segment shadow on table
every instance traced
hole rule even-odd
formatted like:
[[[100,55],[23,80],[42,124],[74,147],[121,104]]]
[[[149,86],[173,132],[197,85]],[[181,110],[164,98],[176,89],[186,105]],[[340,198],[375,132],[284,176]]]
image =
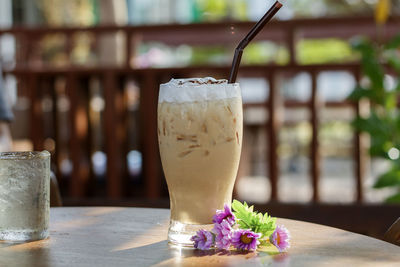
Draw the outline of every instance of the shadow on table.
[[[119,251],[115,251],[115,256],[121,256],[120,259],[126,254],[135,258],[135,266],[141,266],[142,263],[153,266],[241,266],[246,260],[246,266],[264,266],[268,265],[279,266],[286,266],[288,255],[285,253],[278,255],[270,255],[267,253],[261,253],[245,251],[238,251],[234,250],[230,251],[213,249],[203,251],[190,248],[185,248],[171,245],[165,240],[147,245]]]

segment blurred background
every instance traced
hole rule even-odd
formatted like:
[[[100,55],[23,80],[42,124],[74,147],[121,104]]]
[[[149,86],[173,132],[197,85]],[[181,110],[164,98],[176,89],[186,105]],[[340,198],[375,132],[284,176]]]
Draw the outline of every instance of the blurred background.
[[[14,118],[10,125],[13,139],[13,150],[49,150],[52,155],[52,168],[58,180],[64,205],[114,205],[168,207],[168,194],[159,158],[156,128],[156,109],[159,84],[174,78],[211,76],[217,78],[227,78],[234,50],[237,44],[274,1],[269,0],[0,0],[0,63],[2,67],[6,95],[13,108]],[[373,186],[381,174],[391,168],[388,159],[368,156],[369,137],[354,130],[352,120],[368,111],[368,103],[347,99],[365,75],[360,67],[361,54],[351,46],[355,37],[363,36],[380,45],[400,33],[400,0],[286,0],[275,18],[245,50],[238,79],[242,89],[244,105],[244,136],[242,156],[234,197],[253,203],[277,216],[305,219],[378,236],[389,223],[400,215],[399,205],[384,202],[399,194],[399,184],[378,189]],[[385,76],[385,84],[392,89],[398,85],[398,74],[389,71]],[[361,224],[363,219],[378,216],[382,220]],[[339,213],[353,219],[332,218]],[[399,158],[399,151],[392,150],[395,161]]]

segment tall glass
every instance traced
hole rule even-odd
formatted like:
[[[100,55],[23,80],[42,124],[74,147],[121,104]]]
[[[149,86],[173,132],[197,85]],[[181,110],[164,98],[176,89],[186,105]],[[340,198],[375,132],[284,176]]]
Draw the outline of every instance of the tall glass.
[[[50,172],[50,154],[46,151],[40,152],[10,152],[0,153],[0,240],[17,241],[37,240],[46,238],[49,234],[48,230],[49,220],[49,194]]]
[[[232,200],[232,192],[237,173],[241,151],[242,137],[242,102],[239,84],[229,84],[224,80],[216,80],[212,78],[203,78],[201,79],[172,79],[169,83],[161,84],[160,88],[158,108],[158,135],[161,158],[164,172],[169,190],[171,214],[168,236],[169,241],[178,245],[188,246],[192,244],[190,237],[201,228],[211,228],[213,215],[217,209],[223,209],[224,203],[230,204]]]

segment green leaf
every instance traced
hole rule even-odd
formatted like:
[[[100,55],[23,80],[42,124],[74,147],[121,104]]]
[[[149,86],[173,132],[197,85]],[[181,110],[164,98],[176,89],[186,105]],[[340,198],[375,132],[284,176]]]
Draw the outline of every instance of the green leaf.
[[[254,232],[262,234],[261,238],[268,238],[272,234],[276,227],[276,218],[271,217],[266,213],[263,215],[262,213],[254,212],[254,206],[248,206],[245,201],[243,204],[236,200],[234,200],[232,204],[233,213],[238,220],[239,227],[243,229],[250,229]]]
[[[396,204],[400,203],[400,193],[397,193],[389,197],[384,201],[387,203],[396,203]]]
[[[395,186],[399,185],[400,187],[400,170],[396,169],[398,168],[394,168],[380,176],[376,182],[373,187],[375,188],[379,188]]]
[[[400,73],[400,59],[397,55],[396,53],[392,52],[387,57],[388,64],[397,72]]]
[[[367,89],[364,88],[359,85],[352,91],[352,92],[348,97],[348,99],[356,102],[364,98],[370,99],[374,99],[375,97],[374,91]]]
[[[361,132],[365,132],[369,134],[371,138],[371,143],[369,151],[371,155],[383,157],[387,158],[387,150],[393,147],[394,135],[397,131],[397,126],[400,122],[389,118],[381,115],[378,116],[377,112],[371,110],[370,116],[367,118],[356,117],[352,122],[352,126],[356,129]],[[388,100],[388,106],[390,106],[390,102]]]
[[[368,40],[364,38],[357,38],[352,41],[352,46],[355,50],[360,52],[362,56],[362,60],[361,61],[364,74],[368,77],[371,82],[371,86],[376,90],[383,91],[384,85],[383,80],[384,82],[384,72],[382,67],[379,61],[376,50],[373,44]],[[380,99],[376,99],[377,101]]]
[[[379,63],[375,56],[366,56],[362,58],[362,68],[364,72],[367,76],[371,82],[372,85],[374,89],[379,91],[383,91],[384,85],[383,80],[384,82],[384,73],[382,67]],[[377,99],[378,104],[379,103],[379,99]]]
[[[394,91],[398,93],[399,91],[400,93],[400,79],[398,79],[397,82],[397,84],[395,88],[394,87]]]
[[[364,54],[367,53],[369,53],[370,54],[374,52],[374,48],[373,47],[369,40],[363,37],[354,37],[350,42],[353,49],[360,52]]]
[[[363,118],[359,117],[355,118],[352,124],[357,130],[370,133],[372,138],[382,136],[386,138],[389,133],[388,131],[390,130],[387,124],[385,124],[381,118],[372,110],[369,117],[367,118]]]
[[[393,38],[385,45],[385,49],[397,49],[400,45],[400,35],[398,35]]]
[[[263,233],[264,236],[269,237],[275,230],[276,226],[275,222],[272,222],[263,224],[259,227],[259,231],[257,232]]]
[[[244,204],[243,204],[236,200],[233,200],[232,207],[234,215],[235,215],[238,220],[239,226],[246,229],[250,228],[251,222],[252,207],[251,209],[250,209],[245,201]]]
[[[384,100],[384,104],[386,111],[390,112],[394,110],[396,108],[397,102],[397,97],[396,93],[392,91],[393,92],[387,92],[385,95]]]

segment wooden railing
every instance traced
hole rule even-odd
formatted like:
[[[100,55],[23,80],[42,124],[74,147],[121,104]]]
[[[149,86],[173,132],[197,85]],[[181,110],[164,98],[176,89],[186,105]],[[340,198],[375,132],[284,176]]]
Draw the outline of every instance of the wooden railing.
[[[31,137],[36,150],[44,149],[45,127],[61,128],[43,124],[43,113],[40,95],[47,81],[62,76],[66,78],[66,88],[70,103],[69,120],[70,136],[68,148],[73,165],[73,170],[69,179],[64,179],[58,170],[61,186],[64,187],[64,203],[71,205],[111,205],[168,207],[166,190],[159,159],[156,129],[156,109],[158,84],[167,80],[171,77],[187,77],[210,71],[217,77],[224,77],[230,72],[228,67],[195,67],[178,69],[127,70],[95,69],[75,71],[67,70],[49,70],[45,72],[15,71],[21,87],[29,87],[30,97],[32,102],[30,123]],[[282,103],[274,78],[282,71],[287,71],[286,67],[272,66],[264,67],[243,67],[240,71],[242,76],[267,77],[270,84],[270,100],[264,103],[250,104],[243,108],[259,106],[265,107],[270,113],[269,123],[265,126],[269,134],[267,162],[270,166],[268,175],[271,187],[271,200],[267,205],[257,205],[259,210],[267,211],[274,215],[325,224],[382,238],[385,229],[400,215],[400,206],[383,206],[351,204],[343,205],[328,205],[319,203],[320,158],[318,141],[319,119],[320,107],[352,107],[358,112],[358,105],[347,102],[320,102],[315,92],[317,85],[315,78],[318,71],[329,70],[346,70],[358,74],[359,65],[353,65],[323,65],[303,67],[299,66],[290,68],[292,72],[305,71],[312,73],[314,97],[313,101],[302,102],[286,101]],[[282,124],[279,118],[278,109],[285,108],[307,107],[313,114],[309,121],[313,124],[313,135],[311,145],[310,177],[313,185],[313,204],[287,204],[279,203],[278,187],[279,171],[277,150],[278,142],[278,133]],[[99,77],[103,80],[106,103],[104,114],[103,127],[105,135],[105,152],[107,156],[106,201],[105,197],[89,199],[91,188],[96,186],[91,175],[89,136],[90,128],[85,131],[78,130],[83,110],[87,110],[87,103],[81,99],[86,90],[78,85],[93,76]],[[125,121],[126,106],[121,105],[122,87],[117,86],[118,81],[131,76],[139,83],[141,97],[140,106],[140,131],[142,143],[144,184],[133,185],[133,193],[127,190],[129,186],[126,173],[127,131]],[[355,132],[355,146],[354,153],[356,188],[356,201],[363,202],[363,174],[365,167],[362,138]],[[56,149],[52,159],[59,169],[60,165],[58,146],[59,132],[55,131],[53,137],[56,141]],[[53,112],[53,121],[58,125],[57,113]],[[57,106],[57,97],[53,96],[54,106]]]
[[[103,117],[104,151],[107,155],[106,194],[110,204],[114,201],[129,198],[138,198],[155,200],[168,197],[159,158],[157,138],[157,116],[156,112],[158,89],[160,83],[168,81],[172,77],[190,77],[202,75],[224,78],[228,76],[229,66],[199,66],[176,68],[137,69],[131,64],[137,42],[150,40],[164,42],[168,44],[229,44],[233,49],[238,40],[246,33],[253,23],[223,23],[212,24],[149,26],[136,27],[126,26],[102,26],[83,28],[16,28],[0,30],[0,35],[11,34],[16,38],[17,44],[16,64],[14,68],[5,70],[5,74],[12,74],[17,78],[19,93],[30,98],[30,136],[35,150],[45,149],[44,143],[49,134],[48,128],[51,128],[50,135],[56,142],[53,160],[64,196],[70,199],[70,204],[83,204],[73,200],[93,196],[92,187],[96,186],[90,161],[90,156],[92,151],[90,135],[91,131],[89,120],[88,81],[94,77],[101,81],[105,103],[105,108]],[[348,71],[357,81],[361,79],[360,66],[356,63],[300,65],[296,62],[296,43],[299,38],[317,38],[334,37],[347,39],[360,34],[376,38],[376,28],[372,18],[327,18],[315,20],[274,21],[256,38],[260,40],[267,39],[282,43],[288,48],[290,55],[289,64],[282,66],[277,65],[245,66],[241,67],[239,73],[240,77],[260,77],[268,80],[270,91],[268,101],[261,103],[248,103],[244,108],[258,106],[266,108],[270,118],[265,126],[268,133],[268,165],[271,193],[270,197],[272,205],[267,207],[279,212],[274,203],[279,202],[278,188],[279,170],[277,149],[278,145],[278,134],[282,124],[279,114],[280,109],[285,108],[306,107],[310,112],[309,120],[312,126],[312,140],[310,146],[310,175],[313,191],[312,202],[317,203],[320,199],[319,183],[320,179],[320,158],[318,137],[320,109],[324,107],[352,107],[357,115],[360,111],[360,103],[351,103],[347,101],[333,102],[323,102],[318,96],[317,75],[324,71]],[[30,60],[36,43],[46,34],[59,33],[66,35],[66,52],[71,53],[71,36],[78,32],[88,32],[94,34],[97,38],[103,34],[121,32],[125,34],[125,64],[114,66],[77,66],[72,64],[62,67],[54,67],[44,63],[39,66]],[[139,126],[140,136],[140,149],[143,154],[143,183],[135,184],[132,192],[127,176],[126,156],[128,147],[127,124],[127,108],[122,83],[128,79],[135,80],[140,90]],[[53,108],[51,124],[44,124],[42,97],[44,93],[51,95],[53,107],[57,107],[59,99],[55,86],[56,80],[62,78],[65,82],[65,92],[70,104],[68,114],[69,144],[67,148],[73,167],[71,177],[64,179],[60,171],[60,137],[63,126],[58,118],[57,108]],[[308,73],[311,78],[311,98],[304,102],[283,100],[280,91],[279,77],[296,74],[302,72]],[[354,170],[356,182],[355,201],[361,203],[364,197],[363,184],[365,168],[365,146],[360,134],[354,133]],[[386,38],[394,35],[400,28],[400,18],[392,18],[379,38]],[[165,206],[159,203],[152,206]],[[235,34],[230,33],[233,28]]]
[[[223,22],[221,23],[187,24],[140,26],[126,26],[104,25],[92,27],[51,27],[34,28],[26,27],[18,27],[7,29],[0,29],[0,35],[11,34],[17,39],[17,67],[32,66],[37,67],[37,62],[32,62],[33,53],[41,37],[51,34],[61,34],[66,36],[65,49],[69,56],[73,45],[73,34],[78,33],[94,33],[96,42],[103,34],[122,33],[125,38],[124,51],[125,49],[125,67],[133,68],[131,60],[135,55],[135,47],[138,43],[152,41],[172,45],[189,44],[199,45],[222,44],[234,48],[240,39],[247,33],[254,23],[250,22]],[[269,40],[284,44],[288,49],[290,56],[290,64],[296,64],[296,42],[302,38],[328,38],[332,37],[346,39],[359,35],[377,39],[383,40],[398,33],[398,27],[400,23],[400,17],[392,17],[378,34],[373,17],[348,17],[346,18],[334,18],[300,19],[284,21],[273,21],[267,25],[268,29],[259,33],[255,40]],[[98,49],[98,43],[94,42],[95,50]]]
[[[140,126],[142,139],[143,159],[143,169],[145,180],[145,193],[140,197],[157,198],[161,197],[162,185],[156,130],[156,108],[159,83],[165,82],[171,77],[192,77],[199,73],[212,73],[216,77],[225,77],[229,72],[229,67],[192,67],[188,68],[153,69],[139,70],[124,68],[56,69],[43,71],[39,70],[24,70],[20,69],[12,71],[18,78],[21,87],[28,88],[31,105],[31,137],[35,149],[39,150],[44,149],[45,131],[44,127],[61,128],[56,125],[44,125],[43,120],[41,96],[43,92],[44,84],[54,81],[54,77],[66,77],[66,91],[70,104],[69,117],[70,139],[69,147],[73,169],[69,186],[68,195],[74,197],[86,197],[85,188],[89,186],[90,174],[87,170],[90,153],[89,140],[90,125],[85,126],[84,132],[76,128],[81,121],[88,122],[89,118],[81,118],[87,116],[88,102],[82,99],[87,93],[88,88],[82,87],[91,77],[99,77],[104,85],[105,110],[104,117],[105,151],[107,155],[107,196],[111,198],[127,197],[123,191],[126,168],[125,164],[127,135],[127,127],[123,118],[127,111],[123,101],[121,81],[129,77],[137,81],[140,91]],[[279,159],[277,153],[279,128],[283,125],[278,116],[278,110],[284,107],[307,107],[311,113],[310,122],[312,126],[311,157],[311,171],[310,175],[313,187],[313,201],[319,201],[319,177],[320,161],[318,140],[319,122],[319,109],[325,106],[332,107],[352,106],[357,113],[357,105],[349,102],[330,102],[322,103],[317,96],[317,84],[316,77],[319,72],[330,70],[345,70],[359,78],[359,66],[355,64],[332,64],[328,65],[298,66],[262,66],[242,67],[240,73],[242,77],[264,77],[269,82],[270,96],[267,102],[247,105],[243,108],[258,106],[266,107],[269,114],[269,121],[267,127],[269,139],[268,160],[271,189],[271,201],[279,200],[278,195]],[[287,71],[295,73],[302,72],[310,73],[312,84],[312,95],[311,100],[306,102],[290,101],[283,102],[275,79]],[[358,135],[355,135],[356,144],[354,156],[357,185],[357,201],[361,201],[363,195],[362,178],[363,168]],[[57,107],[57,98],[55,90],[50,90],[54,101],[53,106]],[[53,112],[53,122],[57,124],[57,113]],[[55,162],[59,163],[57,149],[55,149]],[[53,140],[58,140],[56,132]]]
[[[35,149],[39,150],[44,148],[45,128],[52,127],[57,149],[60,126],[56,111],[53,112],[53,125],[43,125],[43,116],[41,108],[41,97],[45,89],[51,96],[53,107],[57,107],[57,97],[54,87],[54,82],[57,77],[64,77],[66,84],[65,89],[70,103],[69,120],[70,135],[69,152],[73,168],[66,194],[72,197],[83,197],[87,195],[87,187],[90,186],[91,176],[89,128],[82,132],[78,127],[83,122],[88,122],[88,102],[87,93],[88,87],[83,85],[92,77],[100,78],[104,88],[103,95],[105,99],[104,123],[105,150],[107,157],[107,196],[111,198],[126,198],[125,186],[126,166],[125,162],[127,137],[124,116],[127,111],[123,101],[122,81],[127,78],[132,78],[138,83],[140,90],[140,125],[143,156],[144,189],[139,197],[158,198],[162,195],[163,183],[157,146],[156,125],[156,109],[158,86],[172,77],[189,77],[204,74],[217,77],[227,77],[228,67],[209,66],[161,69],[137,69],[131,64],[137,42],[158,41],[170,44],[228,44],[233,47],[254,23],[233,23],[225,22],[213,24],[146,26],[137,27],[125,26],[103,26],[80,28],[14,28],[0,30],[0,35],[11,34],[16,38],[17,44],[16,64],[14,68],[5,71],[16,76],[19,83],[20,93],[28,96],[31,102],[30,135]],[[310,153],[311,163],[310,174],[313,190],[313,201],[318,202],[320,198],[319,193],[320,160],[318,139],[319,119],[318,109],[325,105],[332,106],[350,105],[354,107],[355,113],[359,112],[358,103],[338,102],[321,103],[317,90],[317,74],[323,71],[334,70],[347,71],[353,75],[356,81],[360,79],[359,67],[356,63],[338,64],[298,65],[296,61],[296,43],[299,38],[317,38],[334,37],[347,39],[360,34],[375,38],[376,29],[372,18],[326,18],[315,20],[309,19],[285,21],[274,21],[256,38],[260,40],[267,39],[282,43],[287,47],[290,54],[289,64],[285,65],[247,66],[240,69],[240,76],[264,77],[269,83],[270,93],[268,102],[256,105],[265,106],[269,114],[267,129],[269,136],[268,162],[272,201],[279,200],[277,184],[279,173],[277,149],[279,129],[281,125],[277,113],[284,106],[306,106],[311,113],[312,137]],[[43,36],[56,33],[66,35],[65,52],[70,55],[72,47],[72,35],[81,32],[95,34],[95,41],[105,34],[121,32],[125,35],[125,63],[114,66],[93,66],[79,67],[71,63],[63,67],[54,67],[43,62],[38,65],[34,51]],[[304,102],[282,101],[276,78],[285,73],[295,74],[301,72],[309,73],[312,81],[311,100]],[[363,199],[363,177],[365,167],[362,153],[363,145],[360,137],[356,132],[354,154],[356,185],[356,200],[360,203]],[[399,18],[394,18],[389,21],[381,38],[391,36],[397,33],[400,23]],[[58,148],[54,154],[54,162],[59,166]]]

